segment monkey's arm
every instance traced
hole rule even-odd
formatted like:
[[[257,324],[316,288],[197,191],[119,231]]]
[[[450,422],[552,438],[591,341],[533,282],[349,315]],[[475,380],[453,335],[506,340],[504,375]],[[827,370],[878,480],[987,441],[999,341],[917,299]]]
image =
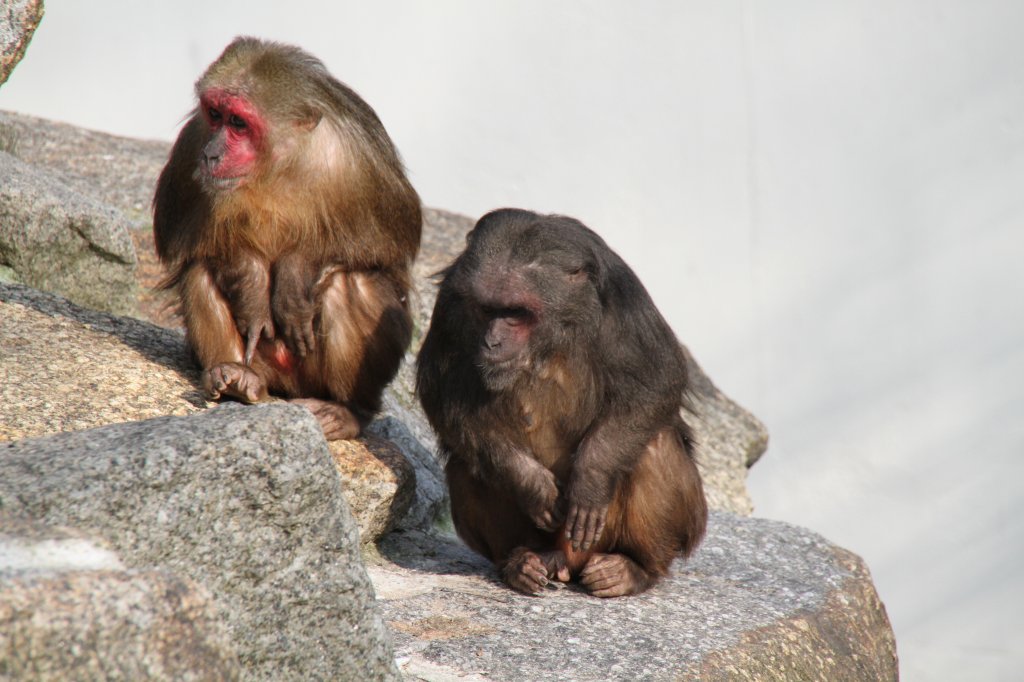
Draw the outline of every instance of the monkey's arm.
[[[236,325],[246,344],[244,359],[245,365],[251,365],[257,345],[261,337],[274,339],[274,329],[271,317],[270,300],[270,275],[268,266],[253,254],[239,254],[226,261],[218,263],[211,268],[215,273],[215,281],[227,300]]]
[[[604,529],[608,510],[618,482],[637,462],[647,444],[656,432],[656,420],[643,419],[638,415],[630,413],[612,413],[595,422],[578,447],[566,492],[567,507],[565,528],[566,538],[572,541],[573,549],[587,551],[600,537]]]
[[[554,474],[526,452],[509,443],[498,441],[489,447],[479,458],[478,475],[485,477],[494,486],[511,490],[521,509],[537,527],[547,531],[554,531],[560,525],[563,515],[558,507],[559,492]]]
[[[601,344],[604,394],[602,411],[592,423],[577,449],[566,493],[567,509],[566,534],[575,549],[589,549],[603,532],[607,513],[617,485],[623,476],[632,470],[655,434],[678,412],[686,382],[685,360],[673,334],[636,281],[637,290],[619,289],[606,305]],[[631,275],[628,284],[636,279]]]
[[[271,306],[275,323],[279,332],[289,349],[299,357],[303,357],[314,350],[316,345],[313,323],[316,310],[314,291],[322,270],[314,257],[297,249],[285,254],[278,259],[274,266],[273,288]]]

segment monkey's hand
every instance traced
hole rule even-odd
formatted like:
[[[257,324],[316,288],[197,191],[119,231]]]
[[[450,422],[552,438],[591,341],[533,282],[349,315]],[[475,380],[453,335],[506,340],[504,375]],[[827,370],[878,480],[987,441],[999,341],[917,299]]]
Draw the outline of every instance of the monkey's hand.
[[[275,276],[271,304],[278,332],[291,352],[301,358],[314,351],[316,344],[314,330],[314,320],[316,309],[312,291],[316,280],[316,272],[304,255],[292,253],[282,257],[275,266]]]
[[[570,504],[566,517],[565,532],[567,539],[571,541],[573,550],[588,551],[600,538],[605,526],[609,505],[591,506],[585,506],[578,504]]]
[[[614,481],[610,477],[598,475],[591,471],[589,476],[577,466],[570,481],[566,496],[568,505],[565,526],[565,538],[571,541],[573,550],[587,551],[596,543],[604,530],[610,503],[614,493]]]
[[[315,350],[316,344],[314,330],[314,307],[311,301],[295,301],[283,303],[275,298],[275,310],[274,314],[281,337],[292,353],[299,357],[304,357]]]
[[[244,365],[252,366],[252,361],[258,344],[261,338],[274,340],[274,329],[269,310],[269,308],[262,312],[235,311],[236,325],[246,344],[244,359]]]
[[[538,528],[547,531],[555,531],[561,524],[563,515],[559,507],[559,493],[555,476],[546,468],[538,464],[534,463],[524,480],[520,497],[520,506]]]

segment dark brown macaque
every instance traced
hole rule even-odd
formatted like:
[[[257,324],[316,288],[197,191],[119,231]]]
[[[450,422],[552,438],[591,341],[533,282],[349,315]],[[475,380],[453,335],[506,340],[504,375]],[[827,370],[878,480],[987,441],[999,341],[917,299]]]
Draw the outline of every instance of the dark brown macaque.
[[[295,47],[241,37],[228,46],[195,85],[199,103],[178,138],[158,182],[154,203],[154,230],[157,253],[170,272],[164,286],[177,291],[190,345],[203,370],[202,382],[206,395],[256,402],[276,393],[310,408],[330,439],[353,438],[380,407],[382,389],[394,377],[411,337],[412,325],[407,298],[411,267],[420,243],[421,207],[394,146],[373,110],[354,92],[333,78],[319,60]]]
[[[455,528],[470,547],[494,561],[506,583],[523,593],[537,594],[552,580],[577,580],[594,596],[609,597],[640,593],[666,574],[674,556],[691,554],[704,535],[707,513],[691,432],[681,415],[687,384],[686,361],[678,341],[634,273],[597,235],[572,218],[505,209],[484,216],[467,238],[467,249],[444,271],[431,325],[418,358],[417,390],[445,458]]]

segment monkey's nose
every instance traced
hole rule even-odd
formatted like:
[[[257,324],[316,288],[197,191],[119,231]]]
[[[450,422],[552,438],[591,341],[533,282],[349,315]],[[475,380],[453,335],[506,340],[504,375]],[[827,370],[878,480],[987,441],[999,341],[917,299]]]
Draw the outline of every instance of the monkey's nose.
[[[492,350],[501,346],[502,344],[502,335],[499,333],[495,333],[494,329],[488,329],[483,336],[483,344],[487,350]]]
[[[217,135],[206,144],[203,150],[203,158],[206,164],[211,167],[217,165],[221,159],[225,148],[224,140],[221,135]]]

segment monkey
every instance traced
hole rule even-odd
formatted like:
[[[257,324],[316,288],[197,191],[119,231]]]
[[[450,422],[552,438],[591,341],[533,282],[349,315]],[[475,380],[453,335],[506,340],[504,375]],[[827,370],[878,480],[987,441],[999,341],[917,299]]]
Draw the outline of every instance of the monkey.
[[[675,555],[689,556],[702,540],[708,516],[691,429],[682,416],[688,404],[686,355],[633,270],[595,233],[574,218],[501,208],[482,217],[468,234],[465,250],[439,274],[439,289],[428,332],[417,357],[416,388],[423,408],[436,434],[450,492],[451,515],[458,535],[474,550],[492,561],[508,586],[527,594],[539,594],[554,581],[576,581],[593,596],[612,597],[641,593],[665,575]]]
[[[208,399],[231,398],[252,404],[275,394],[311,409],[328,439],[354,439],[380,408],[382,391],[395,375],[413,334],[409,298],[412,264],[420,245],[421,205],[394,145],[373,109],[351,89],[333,77],[321,61],[297,47],[243,36],[234,40],[195,83],[197,103],[175,142],[157,183],[153,205],[156,252],[169,272],[161,286],[176,292],[189,346],[202,369],[201,384]]]

